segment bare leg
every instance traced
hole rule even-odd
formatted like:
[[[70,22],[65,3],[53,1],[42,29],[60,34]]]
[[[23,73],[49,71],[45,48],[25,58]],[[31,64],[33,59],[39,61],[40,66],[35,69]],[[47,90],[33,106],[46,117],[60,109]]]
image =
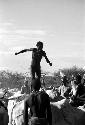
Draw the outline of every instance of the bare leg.
[[[31,65],[31,78],[34,79],[35,79],[35,67],[32,67]]]
[[[41,68],[39,66],[36,71],[36,74],[39,79],[41,78]]]

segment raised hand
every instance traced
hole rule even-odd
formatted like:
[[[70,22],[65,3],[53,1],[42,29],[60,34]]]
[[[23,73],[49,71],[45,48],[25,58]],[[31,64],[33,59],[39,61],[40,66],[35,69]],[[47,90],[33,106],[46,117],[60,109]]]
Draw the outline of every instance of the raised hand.
[[[52,66],[52,63],[50,63],[50,66]]]
[[[15,53],[16,56],[18,53]]]

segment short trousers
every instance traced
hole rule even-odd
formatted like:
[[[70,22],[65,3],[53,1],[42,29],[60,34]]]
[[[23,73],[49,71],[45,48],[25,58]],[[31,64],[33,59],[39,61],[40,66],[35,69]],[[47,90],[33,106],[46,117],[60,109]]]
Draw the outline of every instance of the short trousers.
[[[40,67],[32,66],[31,67],[31,74],[32,78],[35,78],[35,73],[39,79],[41,76],[41,67],[39,66]]]

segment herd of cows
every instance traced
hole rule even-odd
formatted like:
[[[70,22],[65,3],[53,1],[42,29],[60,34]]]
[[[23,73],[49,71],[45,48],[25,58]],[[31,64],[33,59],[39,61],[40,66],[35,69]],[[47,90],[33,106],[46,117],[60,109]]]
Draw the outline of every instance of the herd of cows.
[[[50,105],[51,105],[52,113],[52,125],[85,125],[85,105],[77,107],[75,107],[71,106],[70,101],[70,99],[67,99],[58,94],[58,93],[57,89],[53,89],[52,88],[48,89],[45,89],[40,91],[45,91],[49,96],[51,100]],[[0,109],[0,125],[24,125],[23,115],[24,107],[24,100],[26,96],[29,96],[26,94],[22,94],[20,93],[22,92],[17,89],[13,89],[15,90],[9,90],[8,93],[9,97],[7,98],[6,99],[6,103],[8,110],[7,112],[4,108],[4,107],[1,106]],[[28,109],[29,117],[30,119],[30,114]]]

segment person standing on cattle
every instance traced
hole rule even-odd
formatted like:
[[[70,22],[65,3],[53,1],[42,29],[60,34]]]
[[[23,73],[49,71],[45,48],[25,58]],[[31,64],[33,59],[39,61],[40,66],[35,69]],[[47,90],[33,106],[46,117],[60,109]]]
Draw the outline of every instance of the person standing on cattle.
[[[29,125],[48,125],[46,124],[52,125],[52,115],[50,103],[50,99],[48,95],[48,94],[43,91],[39,91],[41,86],[41,84],[40,79],[36,78],[34,80],[33,78],[31,85],[32,83],[32,87],[33,91],[30,93],[29,97],[26,98],[24,102],[24,125],[28,125],[28,121],[29,123]],[[31,117],[32,118],[28,119],[28,108],[30,108],[30,113]]]
[[[45,57],[47,64],[48,62],[51,67],[52,65],[52,64],[47,57],[45,51],[43,51],[43,43],[39,41],[40,42],[37,42],[36,46],[38,47],[36,48],[25,49],[19,52],[15,53],[15,55],[29,51],[32,51],[32,58],[31,67],[31,71],[32,79],[36,78],[35,77],[35,72],[37,76],[40,80],[41,76],[41,69],[40,64],[42,57]]]

